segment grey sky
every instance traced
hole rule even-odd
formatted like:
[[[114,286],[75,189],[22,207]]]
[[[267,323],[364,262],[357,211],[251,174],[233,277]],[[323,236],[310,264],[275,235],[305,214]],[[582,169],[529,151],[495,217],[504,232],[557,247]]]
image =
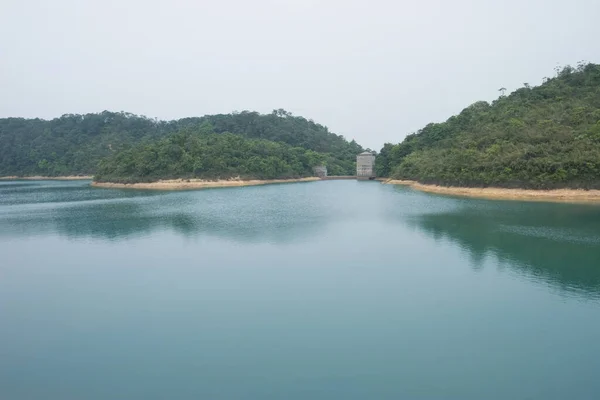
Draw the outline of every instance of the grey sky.
[[[164,119],[246,110],[268,112],[279,107],[326,125],[333,131],[379,151],[384,142],[395,142],[432,121],[441,121],[477,100],[493,100],[502,86],[512,91],[523,83],[540,84],[543,76],[551,76],[556,64],[576,64],[580,59],[600,63],[600,1],[596,0],[502,0],[403,1],[305,0],[162,0],[56,0],[50,1],[0,0],[0,117],[13,116],[52,118],[67,113],[99,112],[103,110],[126,111]]]

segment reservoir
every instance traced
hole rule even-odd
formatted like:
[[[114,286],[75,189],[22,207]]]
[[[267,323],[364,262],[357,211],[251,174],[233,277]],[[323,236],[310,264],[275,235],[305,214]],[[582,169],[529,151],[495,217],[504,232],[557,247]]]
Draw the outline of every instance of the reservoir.
[[[345,180],[175,192],[143,191],[91,188],[88,181],[0,181],[0,400],[189,399],[591,399],[600,397],[600,205],[498,201],[440,196],[371,181]]]

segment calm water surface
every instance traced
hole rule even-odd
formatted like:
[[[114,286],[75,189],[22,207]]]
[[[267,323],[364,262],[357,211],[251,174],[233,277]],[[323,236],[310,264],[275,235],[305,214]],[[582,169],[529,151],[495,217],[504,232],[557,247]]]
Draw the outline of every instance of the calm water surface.
[[[373,182],[335,181],[167,193],[95,189],[86,182],[0,182],[0,400],[150,399],[600,399],[600,206],[477,200],[435,196]]]

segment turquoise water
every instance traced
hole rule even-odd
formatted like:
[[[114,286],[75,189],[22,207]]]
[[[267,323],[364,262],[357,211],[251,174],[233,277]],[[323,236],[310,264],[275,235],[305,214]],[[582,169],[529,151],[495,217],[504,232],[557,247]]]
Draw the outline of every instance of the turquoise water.
[[[0,399],[133,399],[594,399],[600,397],[600,206],[492,201],[437,196],[374,182],[334,181],[181,192],[154,192],[93,189],[84,182],[0,182]]]

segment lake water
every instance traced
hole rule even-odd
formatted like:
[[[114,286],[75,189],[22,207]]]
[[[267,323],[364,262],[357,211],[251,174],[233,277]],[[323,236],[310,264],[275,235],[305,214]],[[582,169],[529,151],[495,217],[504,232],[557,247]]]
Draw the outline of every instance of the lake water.
[[[24,181],[0,183],[0,400],[183,399],[600,399],[600,206],[479,200],[437,196],[374,182],[334,181],[180,192],[150,192],[89,188],[88,182]]]

